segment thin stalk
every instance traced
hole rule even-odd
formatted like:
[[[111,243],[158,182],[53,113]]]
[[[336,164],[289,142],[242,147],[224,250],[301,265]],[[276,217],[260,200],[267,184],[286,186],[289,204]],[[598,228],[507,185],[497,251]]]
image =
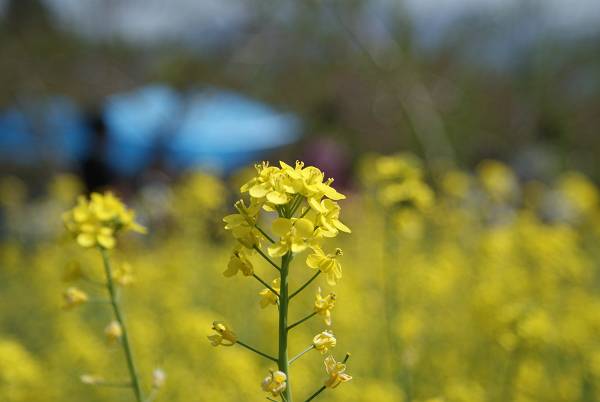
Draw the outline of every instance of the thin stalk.
[[[316,347],[312,343],[310,346],[295,356],[289,360],[288,365],[290,365],[296,360]]]
[[[266,358],[272,361],[276,362],[279,361],[275,358],[252,347],[238,340],[236,343],[243,347],[256,353],[261,356]]]
[[[305,211],[299,216],[299,218],[303,218],[310,210],[310,207],[307,207]]]
[[[276,269],[279,271],[281,271],[280,267],[267,256],[259,247],[255,246],[253,248],[269,263]]]
[[[121,343],[124,351],[131,380],[131,385],[133,389],[137,402],[144,402],[143,394],[136,367],[134,362],[132,350],[129,341],[127,328],[117,299],[117,292],[112,279],[112,270],[107,250],[100,248],[102,256],[105,270],[107,287],[116,320],[120,324],[122,331]]]
[[[312,400],[316,397],[322,392],[326,389],[326,386],[323,386],[320,388],[313,394],[307,399],[306,400],[305,402],[308,402]]]
[[[255,228],[261,232],[261,233],[269,242],[274,243],[276,242],[260,227],[256,224],[255,223]]]
[[[282,395],[283,399],[288,402],[292,402],[291,384],[288,367],[288,357],[287,353],[288,345],[288,329],[287,325],[288,317],[288,304],[289,300],[288,289],[288,275],[290,262],[292,259],[291,251],[282,257],[280,277],[280,291],[279,300],[280,304],[279,313],[279,322],[278,335],[279,339],[278,358],[278,369],[287,375],[287,386]]]
[[[303,197],[299,195],[298,195],[291,208],[290,211],[289,215],[292,216],[293,216],[301,204],[303,200]]]
[[[312,312],[312,313],[300,320],[289,326],[287,329],[289,331],[293,328],[309,319],[317,314],[317,312]]]
[[[290,300],[299,293],[303,290],[314,280],[320,275],[321,271],[319,269],[310,279],[297,290],[291,294],[289,298]]]
[[[262,279],[260,277],[253,273],[253,277],[255,278],[268,289],[272,292],[277,296],[280,297],[280,294],[274,289],[269,285]]]

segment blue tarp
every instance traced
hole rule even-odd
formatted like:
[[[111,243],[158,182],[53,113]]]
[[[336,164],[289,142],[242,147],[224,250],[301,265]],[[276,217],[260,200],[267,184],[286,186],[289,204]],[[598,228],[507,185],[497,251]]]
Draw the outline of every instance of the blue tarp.
[[[30,165],[44,161],[64,165],[72,163],[80,159],[86,152],[89,143],[85,126],[80,112],[74,104],[65,97],[53,97],[43,101],[14,107],[0,113],[0,160],[19,165]]]
[[[300,122],[293,114],[280,113],[267,105],[236,93],[212,88],[201,91],[195,91],[182,95],[167,86],[159,85],[150,85],[128,93],[116,94],[108,98],[103,109],[103,118],[107,128],[107,162],[116,173],[125,176],[132,176],[142,171],[158,158],[171,168],[178,169],[210,168],[222,172],[228,172],[261,158],[264,152],[295,142],[300,136]],[[26,106],[14,107],[0,113],[0,161],[33,165],[43,160],[54,162],[59,165],[71,165],[85,157],[92,142],[90,128],[86,126],[81,113],[74,103],[63,97],[54,97]]]

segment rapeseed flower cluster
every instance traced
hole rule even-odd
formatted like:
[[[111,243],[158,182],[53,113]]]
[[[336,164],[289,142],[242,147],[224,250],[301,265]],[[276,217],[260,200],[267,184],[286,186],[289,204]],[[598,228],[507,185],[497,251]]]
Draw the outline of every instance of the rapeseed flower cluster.
[[[78,198],[77,205],[71,210],[63,214],[63,218],[66,227],[75,237],[78,244],[83,247],[90,247],[99,246],[106,249],[111,249],[115,247],[116,243],[116,236],[119,231],[126,231],[130,230],[142,233],[146,232],[144,227],[135,222],[135,215],[133,211],[126,208],[124,204],[115,196],[110,192],[103,195],[98,193],[92,193],[89,200],[82,196]]]
[[[241,194],[248,194],[249,199],[238,201],[235,205],[237,213],[224,217],[225,229],[230,231],[238,243],[233,252],[224,275],[229,278],[239,272],[248,277],[252,276],[266,288],[259,292],[261,307],[276,306],[278,310],[278,352],[276,357],[260,351],[235,338],[230,338],[227,347],[236,343],[278,364],[276,369],[262,382],[262,389],[274,396],[280,396],[287,402],[292,401],[289,365],[313,348],[323,353],[336,346],[337,341],[331,332],[325,331],[315,336],[311,345],[296,357],[288,359],[288,335],[290,330],[318,314],[324,316],[326,325],[331,325],[331,312],[336,298],[333,293],[323,298],[319,289],[313,311],[295,323],[289,324],[288,310],[290,301],[323,273],[329,285],[334,286],[342,277],[342,269],[339,259],[343,254],[339,247],[330,252],[324,251],[325,241],[334,238],[340,233],[351,233],[350,229],[340,219],[340,207],[336,201],[343,200],[345,196],[332,187],[333,179],[325,179],[325,175],[318,168],[298,162],[293,167],[281,161],[278,167],[263,163],[256,165],[256,175],[240,187]],[[304,261],[307,266],[316,271],[302,286],[292,292],[289,287],[292,260],[304,252],[309,252]],[[257,274],[251,259],[256,254],[260,255],[278,275],[269,283]],[[213,327],[217,334],[208,337],[214,347],[223,343],[225,325],[221,329]],[[274,214],[270,222],[270,231],[264,228],[264,213]],[[326,383],[338,383],[330,378]],[[352,377],[345,375],[344,379],[348,380]],[[273,261],[278,258],[280,263]]]
[[[106,194],[92,193],[89,199],[83,196],[79,196],[76,207],[63,214],[63,219],[68,231],[74,235],[78,245],[85,248],[97,247],[102,257],[104,269],[104,277],[102,282],[95,282],[85,275],[78,264],[71,265],[68,272],[64,277],[68,280],[81,280],[85,279],[98,286],[104,287],[109,296],[109,300],[98,300],[112,306],[114,317],[103,330],[107,340],[111,344],[118,343],[122,345],[128,368],[130,379],[128,383],[108,382],[100,376],[85,374],[81,376],[81,380],[84,384],[93,385],[114,385],[121,386],[125,384],[132,389],[137,402],[146,402],[138,375],[118,295],[118,286],[126,286],[131,284],[134,280],[131,267],[128,263],[122,263],[115,269],[111,264],[108,252],[116,246],[116,235],[120,232],[130,230],[146,234],[146,229],[134,221],[135,215],[133,211],[128,209],[118,198],[108,191]],[[64,293],[65,308],[71,308],[89,302],[88,294],[76,287],[69,287]],[[162,379],[153,381],[152,393],[148,396],[153,399],[155,393],[164,380],[164,374]]]

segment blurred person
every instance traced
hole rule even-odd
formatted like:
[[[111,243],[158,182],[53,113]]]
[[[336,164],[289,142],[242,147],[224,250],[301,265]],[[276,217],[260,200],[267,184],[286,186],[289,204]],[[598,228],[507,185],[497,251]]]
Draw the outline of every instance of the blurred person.
[[[91,110],[86,117],[86,125],[90,134],[90,145],[84,158],[82,159],[80,169],[82,178],[85,184],[87,192],[102,190],[112,184],[115,178],[107,160],[107,126],[101,113],[97,110]]]

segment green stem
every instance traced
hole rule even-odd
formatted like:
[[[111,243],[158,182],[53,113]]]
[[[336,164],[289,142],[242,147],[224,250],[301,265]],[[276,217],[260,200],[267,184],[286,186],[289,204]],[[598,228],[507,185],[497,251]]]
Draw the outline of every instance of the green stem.
[[[291,294],[289,298],[290,300],[299,293],[303,290],[315,279],[320,275],[321,271],[319,270],[303,285],[297,290]]]
[[[288,368],[288,358],[287,354],[288,342],[288,329],[287,325],[288,315],[288,304],[289,300],[288,291],[288,275],[290,262],[292,259],[292,255],[290,251],[282,257],[280,280],[280,291],[279,300],[280,304],[279,313],[279,326],[278,331],[279,337],[278,360],[278,369],[287,375],[287,387],[281,396],[288,402],[292,402],[291,383]]]
[[[305,211],[299,216],[299,218],[303,218],[310,210],[310,207],[307,207]]]
[[[316,347],[312,343],[310,346],[289,360],[288,365],[290,365],[296,360]]]
[[[289,326],[287,329],[289,331],[298,325],[304,322],[317,314],[317,312],[312,312],[312,313],[300,320]]]
[[[236,343],[243,347],[256,353],[261,356],[266,358],[272,361],[276,362],[278,361],[277,359],[262,352],[238,340]]]
[[[132,351],[129,342],[127,328],[118,302],[116,289],[113,282],[110,262],[107,250],[101,248],[100,250],[102,255],[105,271],[107,288],[109,292],[114,314],[117,321],[120,325],[122,330],[122,343],[131,380],[131,385],[133,389],[137,402],[143,402],[144,398],[133,357]]]
[[[255,223],[255,228],[260,231],[267,240],[272,243],[275,243],[275,241],[261,228],[256,224]]]
[[[279,271],[281,271],[280,267],[267,256],[259,247],[255,246],[253,248],[269,263],[276,269]]]
[[[289,215],[292,216],[293,216],[301,204],[303,200],[303,197],[299,195],[297,195],[293,205],[290,211]]]
[[[307,399],[306,400],[305,402],[308,402],[312,400],[316,397],[322,392],[326,389],[326,386],[323,386],[320,388],[313,394]]]
[[[255,278],[268,289],[272,292],[277,296],[280,297],[280,294],[274,289],[269,285],[262,279],[260,277],[253,273],[253,277]]]

